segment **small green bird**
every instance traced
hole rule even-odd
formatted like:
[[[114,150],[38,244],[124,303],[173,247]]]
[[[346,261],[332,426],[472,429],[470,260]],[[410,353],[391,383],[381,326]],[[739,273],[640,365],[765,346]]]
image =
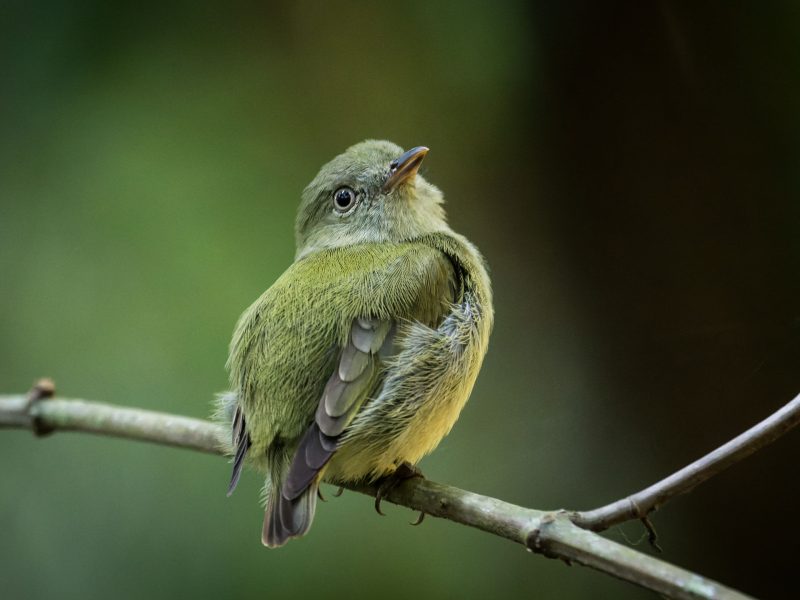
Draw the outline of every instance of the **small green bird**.
[[[228,362],[232,391],[221,396],[218,413],[232,426],[233,471],[228,494],[233,492],[245,461],[266,472],[266,512],[261,541],[268,547],[277,547],[308,532],[313,519],[320,482],[373,481],[413,465],[433,449],[451,429],[470,394],[486,352],[493,321],[492,296],[485,263],[471,242],[452,231],[445,220],[442,192],[417,173],[429,149],[419,146],[406,152],[391,142],[369,140],[353,146],[324,166],[304,191],[296,220],[296,260],[278,280],[241,315],[232,338]]]

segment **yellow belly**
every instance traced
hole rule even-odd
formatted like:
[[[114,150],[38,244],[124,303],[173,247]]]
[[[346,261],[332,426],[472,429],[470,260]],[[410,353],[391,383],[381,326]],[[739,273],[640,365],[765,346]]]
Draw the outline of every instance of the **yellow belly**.
[[[392,473],[403,462],[414,464],[437,447],[454,425],[473,388],[480,365],[480,358],[467,369],[467,374],[455,373],[437,386],[437,391],[424,401],[409,419],[398,419],[398,423],[381,423],[381,430],[394,432],[385,436],[385,444],[362,443],[359,439],[343,445],[332,458],[322,474],[323,480],[330,482],[351,481],[365,479],[373,480]]]

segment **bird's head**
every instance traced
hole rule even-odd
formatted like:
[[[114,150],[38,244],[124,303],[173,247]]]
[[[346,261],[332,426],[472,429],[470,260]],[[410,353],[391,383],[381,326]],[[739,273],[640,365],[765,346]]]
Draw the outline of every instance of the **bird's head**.
[[[396,243],[429,233],[447,229],[443,205],[443,196],[439,189],[426,181],[417,171],[429,149],[421,146],[405,151],[389,141],[367,140],[351,147],[322,167],[318,174],[303,192],[296,223],[297,259],[318,250],[367,243]]]

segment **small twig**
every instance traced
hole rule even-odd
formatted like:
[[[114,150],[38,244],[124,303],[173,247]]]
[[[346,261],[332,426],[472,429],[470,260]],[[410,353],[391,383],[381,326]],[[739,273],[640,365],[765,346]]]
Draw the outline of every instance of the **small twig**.
[[[652,522],[648,516],[643,516],[640,520],[644,526],[647,532],[648,543],[659,553],[664,552],[658,543],[658,538],[657,533],[654,526]]]
[[[571,520],[580,527],[594,531],[602,531],[614,525],[633,519],[644,520],[649,514],[674,497],[688,492],[696,486],[771,443],[800,423],[800,394],[786,405],[759,423],[720,447],[673,474],[639,492],[594,510],[571,513]],[[648,529],[652,543],[654,530],[651,525]]]
[[[52,429],[35,416],[34,412],[35,404],[42,400],[52,398],[55,394],[55,384],[50,378],[43,378],[36,383],[28,394],[26,409],[27,413],[33,415],[31,422],[32,429],[37,436],[43,436],[52,432]]]

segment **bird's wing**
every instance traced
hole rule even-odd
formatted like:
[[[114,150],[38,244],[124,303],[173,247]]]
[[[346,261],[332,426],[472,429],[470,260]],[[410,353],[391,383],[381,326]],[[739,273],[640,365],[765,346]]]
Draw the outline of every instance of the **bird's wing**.
[[[233,387],[252,441],[248,454],[263,456],[272,450],[292,449],[314,416],[326,384],[349,341],[354,320],[359,318],[383,321],[408,320],[435,326],[447,309],[452,297],[453,266],[445,254],[423,243],[369,244],[315,253],[295,263],[242,315],[234,334],[228,363]],[[234,409],[225,412],[233,417]]]
[[[445,255],[431,248],[417,248],[408,256],[394,254],[391,263],[380,262],[371,269],[350,278],[348,289],[342,291],[350,301],[345,304],[351,312],[344,317],[349,320],[346,338],[339,345],[339,353],[317,405],[313,420],[301,437],[279,489],[271,495],[264,524],[263,539],[268,546],[281,545],[291,538],[302,535],[311,524],[320,474],[337,450],[340,437],[368,398],[378,393],[384,373],[383,360],[391,353],[398,322],[419,319],[432,324],[445,313],[453,293],[453,267]],[[361,297],[365,292],[371,294],[366,304]]]
[[[339,438],[368,395],[376,386],[381,353],[389,353],[392,343],[394,325],[391,321],[371,318],[355,318],[352,324],[350,336],[342,351],[337,366],[327,383],[315,414],[314,421],[307,429],[296,450],[281,489],[282,496],[287,500],[293,500],[305,491],[336,451]]]

